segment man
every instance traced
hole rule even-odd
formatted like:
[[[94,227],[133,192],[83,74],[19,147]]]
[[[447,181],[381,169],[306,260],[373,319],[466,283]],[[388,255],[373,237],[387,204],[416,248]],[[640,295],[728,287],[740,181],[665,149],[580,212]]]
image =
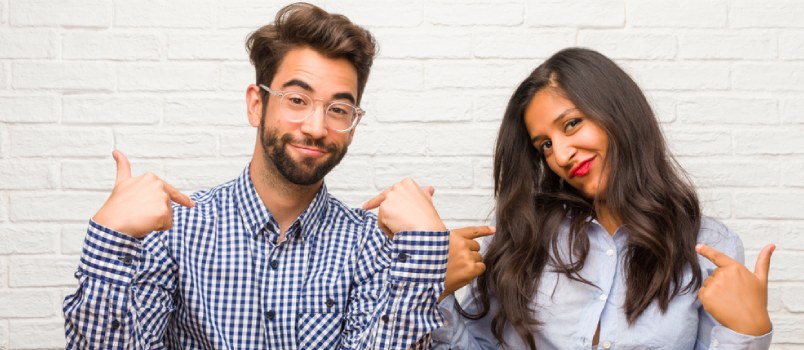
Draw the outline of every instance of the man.
[[[310,4],[292,4],[279,11],[273,24],[262,27],[250,36],[247,43],[257,80],[246,91],[248,120],[259,131],[251,161],[238,178],[188,198],[152,174],[131,178],[129,161],[118,151],[112,153],[117,163],[117,181],[109,199],[90,221],[78,272],[78,291],[66,298],[64,306],[67,348],[102,348],[299,349],[428,347],[428,333],[442,324],[436,301],[443,290],[449,235],[432,205],[430,195],[409,179],[397,184],[373,201],[380,205],[379,220],[365,210],[351,209],[329,195],[322,179],[345,155],[361,116],[360,101],[376,49],[371,35],[342,16],[330,14]]]

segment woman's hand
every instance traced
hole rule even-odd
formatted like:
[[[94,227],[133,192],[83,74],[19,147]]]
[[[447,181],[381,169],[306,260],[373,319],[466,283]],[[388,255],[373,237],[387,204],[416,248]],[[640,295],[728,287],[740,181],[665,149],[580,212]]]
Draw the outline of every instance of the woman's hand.
[[[772,327],[767,308],[767,291],[768,275],[771,256],[775,248],[775,244],[768,244],[760,251],[753,274],[739,262],[712,248],[702,244],[697,244],[696,251],[717,266],[710,276],[706,278],[698,292],[699,297],[705,310],[715,318],[721,324],[738,333],[755,336],[763,335],[771,331]]]
[[[445,282],[445,289],[439,299],[440,302],[447,296],[469,283],[481,274],[485,272],[486,267],[479,252],[480,248],[480,244],[474,239],[494,234],[496,229],[491,226],[476,226],[460,228],[450,231],[449,247],[449,251]]]

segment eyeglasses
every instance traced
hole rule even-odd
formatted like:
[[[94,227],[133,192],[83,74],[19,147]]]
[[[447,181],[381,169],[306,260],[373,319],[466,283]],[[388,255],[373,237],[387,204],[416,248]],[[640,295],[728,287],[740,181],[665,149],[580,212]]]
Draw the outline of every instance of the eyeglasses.
[[[291,122],[300,123],[304,121],[315,113],[315,101],[321,101],[325,108],[326,125],[331,129],[338,132],[347,132],[355,127],[361,118],[366,113],[361,108],[347,103],[332,101],[328,102],[320,99],[315,99],[303,93],[294,91],[286,91],[282,92],[276,91],[260,83],[259,87],[272,95],[280,98],[280,110],[284,118]]]

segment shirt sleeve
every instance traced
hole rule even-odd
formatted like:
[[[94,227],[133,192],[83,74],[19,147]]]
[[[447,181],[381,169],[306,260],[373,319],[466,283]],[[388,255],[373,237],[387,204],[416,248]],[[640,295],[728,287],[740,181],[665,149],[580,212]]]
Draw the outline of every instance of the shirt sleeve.
[[[176,268],[162,240],[164,232],[155,232],[140,240],[110,229],[90,220],[79,265],[75,275],[79,282],[77,291],[65,298],[63,308],[65,319],[66,349],[101,349],[122,348],[145,349],[159,346],[173,308],[172,294],[175,288]]]
[[[720,324],[700,305],[699,310],[699,320],[698,337],[696,343],[696,350],[715,349],[768,350],[770,346],[773,332],[758,336],[752,336],[738,333]],[[701,225],[701,231],[699,235],[699,242],[718,250],[743,264],[744,264],[744,250],[742,242],[738,236],[720,223],[711,219],[703,219]],[[699,258],[699,262],[703,271],[702,278],[706,278],[715,270],[716,266],[705,258]]]
[[[449,242],[449,231],[408,231],[397,233],[391,241],[376,226],[374,221],[370,220],[368,239],[358,258],[358,265],[354,283],[358,285],[351,294],[342,337],[342,347],[350,349],[428,349],[430,345],[430,333],[444,324],[438,306],[438,298],[443,291]]]
[[[468,319],[459,313],[456,303],[460,300],[460,305],[462,309],[470,314],[477,314],[477,308],[475,307],[473,290],[469,289],[459,298],[452,294],[442,300],[439,306],[445,319],[445,326],[438,329],[432,333],[433,350],[476,350],[499,349],[499,342],[491,332],[491,318],[495,313],[492,309],[485,315],[477,319]],[[476,285],[472,283],[472,288]]]

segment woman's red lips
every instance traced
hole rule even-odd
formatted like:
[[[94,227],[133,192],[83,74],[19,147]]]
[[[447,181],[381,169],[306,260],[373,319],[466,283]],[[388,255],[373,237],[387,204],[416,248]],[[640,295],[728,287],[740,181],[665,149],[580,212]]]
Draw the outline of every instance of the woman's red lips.
[[[594,157],[592,157],[579,163],[570,171],[570,178],[578,176],[584,176],[590,172],[592,162],[594,159]]]

